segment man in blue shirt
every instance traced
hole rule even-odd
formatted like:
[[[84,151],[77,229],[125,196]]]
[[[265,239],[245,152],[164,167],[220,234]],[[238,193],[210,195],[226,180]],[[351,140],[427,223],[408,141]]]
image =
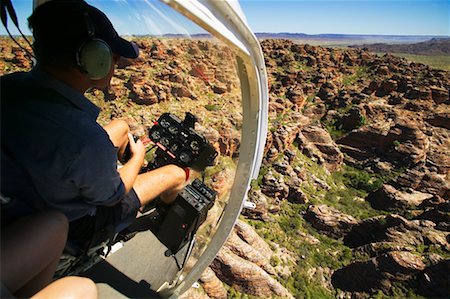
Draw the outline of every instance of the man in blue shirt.
[[[184,186],[186,178],[186,170],[174,165],[168,165],[143,174],[138,174],[144,161],[145,148],[141,141],[135,142],[129,132],[129,127],[124,121],[116,120],[104,127],[95,122],[100,110],[83,95],[89,88],[107,88],[113,75],[116,63],[120,57],[138,58],[137,46],[119,37],[106,15],[83,1],[49,1],[38,7],[29,18],[29,25],[33,33],[34,41],[33,47],[38,64],[28,73],[15,73],[1,77],[1,194],[13,199],[9,217],[13,218],[40,210],[60,210],[67,216],[70,222],[69,238],[88,241],[95,231],[109,225],[116,226],[128,219],[132,219],[140,208],[159,196],[169,204]],[[128,144],[131,151],[131,159],[117,170],[117,159],[121,158]]]

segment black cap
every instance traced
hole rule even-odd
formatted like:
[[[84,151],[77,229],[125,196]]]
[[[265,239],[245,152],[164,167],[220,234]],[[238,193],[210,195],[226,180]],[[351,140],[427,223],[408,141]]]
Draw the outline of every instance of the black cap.
[[[99,38],[105,41],[111,48],[113,52],[121,56],[128,58],[137,58],[139,54],[139,49],[135,44],[124,39],[120,37],[109,20],[105,14],[98,9],[90,5],[86,4],[87,8],[88,17],[93,23],[95,27],[94,37]]]
[[[113,53],[128,58],[137,58],[139,54],[139,48],[133,43],[121,38],[106,15],[98,9],[81,0],[52,0],[38,6],[28,20],[36,42],[43,44],[48,50],[46,51],[52,51],[48,48],[53,48],[53,51],[61,51],[77,49],[83,43],[90,38],[98,38],[104,40],[110,47]]]

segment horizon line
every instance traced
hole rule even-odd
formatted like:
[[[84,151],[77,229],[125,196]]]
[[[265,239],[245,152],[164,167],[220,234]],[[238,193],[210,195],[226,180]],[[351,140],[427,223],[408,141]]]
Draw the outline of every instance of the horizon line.
[[[380,36],[403,37],[436,37],[449,38],[450,40],[450,35],[425,34],[375,34],[369,33],[371,34],[357,33],[322,33],[312,34],[300,32],[269,32],[263,31],[261,32],[252,32],[256,35],[260,34],[275,35],[279,35],[283,34],[288,35],[293,35],[316,36]],[[165,36],[169,35],[180,36],[190,36],[213,35],[206,31],[205,33],[195,33],[191,34],[177,33],[154,34],[146,33],[122,34],[125,36]],[[1,33],[0,36],[10,36],[6,33]],[[19,34],[13,34],[13,36],[22,36]],[[33,35],[25,34],[25,36],[30,37]]]

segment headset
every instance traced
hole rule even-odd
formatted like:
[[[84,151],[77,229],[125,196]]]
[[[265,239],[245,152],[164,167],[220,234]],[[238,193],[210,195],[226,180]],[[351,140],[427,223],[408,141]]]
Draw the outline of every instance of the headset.
[[[111,68],[113,57],[112,51],[108,44],[103,40],[95,37],[95,27],[89,16],[88,12],[84,11],[83,13],[85,20],[88,35],[88,39],[82,43],[76,52],[76,60],[78,67],[79,67],[88,74],[89,78],[93,80],[98,80],[107,76]]]

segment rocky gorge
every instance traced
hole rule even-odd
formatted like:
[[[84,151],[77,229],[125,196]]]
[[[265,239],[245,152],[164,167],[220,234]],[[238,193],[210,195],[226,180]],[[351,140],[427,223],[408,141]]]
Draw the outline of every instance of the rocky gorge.
[[[256,204],[256,209],[245,209],[224,247],[200,279],[201,288],[190,290],[184,298],[362,298],[409,297],[448,298],[450,293],[450,73],[390,55],[375,55],[364,49],[350,48],[331,48],[298,44],[291,40],[269,40],[261,41],[268,73],[270,98],[269,109],[269,129],[262,168],[249,193],[249,200]],[[167,111],[182,115],[186,111],[195,111],[200,120],[197,126],[220,153],[218,165],[207,172],[208,180],[224,199],[234,178],[233,173],[241,141],[242,114],[240,104],[240,89],[235,67],[235,54],[224,45],[211,40],[135,38],[142,55],[135,61],[121,60],[111,85],[107,90],[92,90],[88,96],[103,109],[98,122],[105,123],[112,118],[122,118],[128,121],[135,135],[142,136],[156,117]],[[8,40],[1,38],[0,74],[29,69],[31,65],[22,51]],[[212,208],[210,218],[220,213],[220,209]]]

